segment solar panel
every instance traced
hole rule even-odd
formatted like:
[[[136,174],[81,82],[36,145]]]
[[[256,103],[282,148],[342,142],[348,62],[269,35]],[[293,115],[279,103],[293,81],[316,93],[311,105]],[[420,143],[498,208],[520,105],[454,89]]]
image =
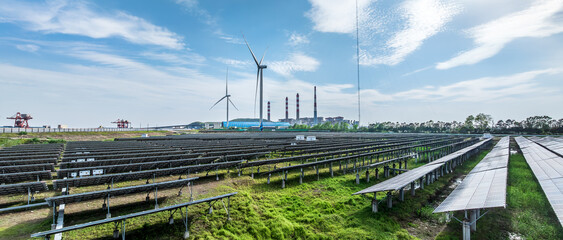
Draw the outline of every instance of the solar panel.
[[[201,163],[209,163],[217,160],[217,157],[205,157],[199,158],[186,159],[163,161],[151,162],[128,164],[112,165],[89,167],[82,168],[62,169],[57,170],[57,178],[72,177],[77,177],[94,175],[96,170],[100,174],[105,174],[125,172],[134,171],[138,171],[161,168],[168,168],[180,166],[191,165]]]
[[[196,177],[194,178],[190,178],[171,181],[162,182],[119,188],[108,189],[99,191],[90,192],[75,194],[65,195],[47,198],[44,200],[51,206],[72,203],[76,202],[87,201],[95,199],[102,199],[109,196],[119,196],[151,191],[155,189],[165,189],[178,187],[186,185],[190,182],[199,179]]]
[[[507,168],[501,168],[487,171],[482,171],[467,175],[462,182],[434,211],[434,213],[487,208],[505,207],[506,203],[506,190]]]
[[[107,184],[112,182],[126,181],[131,180],[146,179],[155,177],[186,174],[188,171],[192,173],[217,169],[222,169],[231,168],[239,165],[243,161],[235,161],[231,162],[227,162],[207,164],[195,165],[179,167],[133,172],[126,173],[108,174],[92,176],[54,180],[53,185],[54,189],[60,189],[66,187],[76,187],[96,185]]]
[[[195,158],[199,157],[199,154],[183,153],[184,154],[164,155],[154,156],[138,157],[126,158],[108,159],[98,160],[90,158],[77,159],[77,162],[64,162],[60,164],[61,169],[74,168],[80,168],[96,166],[111,165],[127,164],[147,162],[167,161],[169,160],[188,159]]]
[[[22,165],[41,164],[45,163],[56,164],[57,160],[57,158],[44,158],[40,159],[34,159],[18,160],[0,161],[0,166],[5,166]]]
[[[0,183],[14,183],[26,181],[36,181],[40,180],[51,179],[52,177],[50,176],[52,176],[50,171],[37,171],[33,172],[24,172],[14,173],[0,174]]]
[[[42,171],[47,170],[54,171],[54,165],[52,164],[32,164],[28,165],[24,165],[6,166],[0,166],[0,173],[12,173],[23,172]]]
[[[516,140],[526,160],[532,171],[538,180],[560,223],[563,227],[563,158],[546,149],[549,144],[544,145],[543,147],[523,137],[517,137]],[[534,140],[545,144],[546,139],[532,138]]]
[[[506,207],[506,192],[507,170],[509,155],[509,137],[503,137],[494,147],[472,170],[456,188],[434,211],[434,213],[467,210],[489,208]]]
[[[98,225],[108,223],[122,221],[127,219],[146,215],[160,212],[169,211],[180,208],[192,205],[208,202],[216,201],[221,199],[230,197],[237,194],[237,191],[232,193],[226,194],[203,199],[196,200],[179,204],[149,210],[125,215],[116,217],[108,218],[101,220],[94,221],[81,224],[74,225],[52,230],[31,234],[31,237],[47,236],[59,233],[80,229]]]
[[[41,181],[41,182],[22,183],[10,184],[4,184],[0,185],[0,195],[17,194],[28,193],[28,190],[32,192],[41,191],[45,191],[49,190],[45,182]]]
[[[392,178],[369,187],[358,192],[354,193],[354,195],[358,194],[362,194],[375,192],[388,191],[393,191],[398,190],[415,181],[443,166],[447,161],[451,160],[480,146],[490,141],[490,139],[486,140],[483,140],[470,146],[460,150],[434,161],[420,167],[416,168]]]

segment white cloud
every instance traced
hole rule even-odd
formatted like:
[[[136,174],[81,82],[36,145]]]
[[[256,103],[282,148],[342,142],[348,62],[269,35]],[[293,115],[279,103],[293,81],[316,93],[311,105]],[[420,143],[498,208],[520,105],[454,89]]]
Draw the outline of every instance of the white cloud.
[[[312,20],[314,25],[313,29],[320,32],[343,33],[354,33],[356,29],[356,1],[328,0],[309,0],[312,6],[311,10],[305,14]],[[366,8],[376,0],[358,0],[358,9],[364,12]],[[367,15],[361,12],[357,15],[360,17],[367,17]]]
[[[497,99],[500,99],[512,96],[522,96],[530,93],[543,94],[547,94],[553,90],[538,87],[537,81],[533,81],[539,76],[544,75],[552,75],[562,73],[563,69],[545,69],[520,73],[507,76],[493,77],[487,77],[476,79],[463,81],[445,86],[427,86],[423,88],[404,91],[392,94],[393,100],[412,100],[435,101],[480,102],[485,102]]]
[[[179,65],[199,65],[203,64],[207,59],[203,56],[195,53],[179,54],[170,53],[162,52],[145,52],[140,55],[150,58],[172,64]]]
[[[302,45],[303,44],[307,44],[310,42],[306,35],[299,34],[294,32],[294,33],[291,34],[289,40],[289,45],[294,46]]]
[[[395,65],[403,61],[408,55],[416,50],[422,45],[425,40],[438,33],[444,28],[445,24],[449,22],[454,16],[460,12],[460,7],[456,4],[444,2],[440,0],[409,0],[402,3],[399,8],[400,15],[406,20],[405,28],[395,33],[385,44],[385,50],[390,53],[382,56],[378,55],[374,56],[370,53],[376,51],[369,49],[363,49],[360,61],[362,65],[375,65],[380,64]]]
[[[46,3],[31,3],[20,1],[4,1],[0,6],[0,14],[4,16],[0,20],[0,21],[17,23],[22,25],[26,30],[37,31],[51,34],[56,33],[78,35],[94,38],[103,38],[118,37],[130,42],[138,44],[147,44],[160,46],[173,49],[180,49],[184,47],[181,37],[165,28],[154,25],[141,18],[118,11],[110,12],[106,12],[94,10],[94,6],[81,1],[63,1],[49,1]]]
[[[297,52],[290,55],[288,60],[282,61],[275,61],[269,64],[268,67],[277,73],[286,76],[291,76],[295,72],[313,72],[317,70],[320,64],[318,60],[312,57],[306,55],[302,53]]]
[[[543,0],[534,2],[531,7],[522,11],[516,12],[489,22],[472,28],[466,31],[470,38],[472,38],[476,47],[470,50],[461,53],[457,56],[444,62],[441,62],[436,65],[436,69],[447,69],[463,65],[467,65],[474,64],[491,57],[497,54],[503,49],[505,45],[519,38],[529,37],[533,37],[537,38],[546,37],[563,32],[563,24],[561,16],[563,8],[563,1],[559,0]]]
[[[23,44],[19,45],[20,44],[16,45],[16,48],[23,51],[31,52],[35,52],[41,48],[37,45],[31,44]]]
[[[214,58],[215,61],[231,66],[236,67],[244,67],[249,66],[254,63],[252,63],[249,61],[245,61],[234,59],[219,57],[218,58]]]

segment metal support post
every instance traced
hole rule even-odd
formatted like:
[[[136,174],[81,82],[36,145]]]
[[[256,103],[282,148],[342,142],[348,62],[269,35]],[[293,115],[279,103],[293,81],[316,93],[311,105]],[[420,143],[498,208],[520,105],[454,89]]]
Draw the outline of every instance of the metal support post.
[[[303,168],[300,168],[300,173],[299,184],[302,184],[303,180]]]
[[[372,212],[376,213],[377,211],[378,213],[378,204],[376,196],[377,192],[374,192],[373,198],[372,201]]]
[[[366,181],[368,184],[370,180],[369,177],[370,179],[369,169],[368,167],[366,170]]]
[[[107,198],[107,211],[106,218],[111,218],[110,207],[110,196],[108,193]]]
[[[419,181],[420,181],[420,187],[423,191],[424,189],[424,180],[422,176]]]
[[[387,208],[392,208],[392,196],[391,191],[388,191],[387,194]]]
[[[476,217],[477,213],[476,210],[471,210],[470,213],[470,225],[471,225],[470,227],[471,231],[476,231],[476,225],[477,215]]]
[[[402,202],[404,202],[404,187],[402,188],[400,188],[400,195],[399,200]]]
[[[413,180],[413,183],[412,181],[410,185],[411,189],[410,188],[411,191],[411,196],[415,196],[415,183]]]
[[[359,177],[359,171],[357,170],[355,170],[356,174],[356,184],[360,184]]]

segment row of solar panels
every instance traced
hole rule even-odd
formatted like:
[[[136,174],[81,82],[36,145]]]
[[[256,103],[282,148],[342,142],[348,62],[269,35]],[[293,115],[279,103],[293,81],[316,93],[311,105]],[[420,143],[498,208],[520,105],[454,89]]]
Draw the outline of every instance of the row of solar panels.
[[[555,213],[561,225],[563,226],[563,158],[547,149],[523,137],[515,137],[516,141],[520,148],[527,162],[543,190]]]
[[[430,144],[434,144],[434,142],[424,144],[420,144],[394,148],[376,151],[363,153],[358,153],[351,155],[324,160],[308,163],[279,168],[270,171],[265,173],[271,173],[287,171],[293,169],[301,168],[318,165],[322,164],[326,164],[334,162],[342,161],[359,158],[366,157],[375,156],[388,153],[395,152],[401,153],[396,155],[402,155],[402,153],[408,153],[410,150],[425,146]],[[404,160],[401,158],[397,158],[393,161],[400,161]],[[386,162],[382,164],[387,164],[387,162]],[[392,163],[392,161],[388,163]]]
[[[282,163],[296,161],[302,161],[305,159],[312,159],[325,157],[332,156],[336,156],[344,154],[355,154],[361,152],[374,151],[371,153],[375,155],[379,154],[383,154],[395,151],[399,151],[424,146],[447,143],[451,142],[448,140],[422,143],[418,144],[420,141],[415,140],[411,141],[384,145],[377,145],[370,147],[366,147],[356,148],[331,152],[326,152],[317,154],[305,155],[301,155],[293,157],[280,158],[255,161],[248,162],[243,164],[242,167],[251,167],[264,165],[271,164]],[[453,141],[461,141],[461,138],[456,140],[450,140]]]
[[[563,139],[559,138],[551,137],[541,137],[543,138],[535,137],[530,137],[530,141],[531,140],[550,150],[554,152],[560,156],[563,156]]]
[[[420,179],[426,175],[442,167],[445,163],[462,156],[470,152],[470,151],[474,151],[491,141],[491,139],[483,140],[479,141],[475,139],[461,143],[466,146],[468,146],[451,154],[445,156],[437,160],[424,165],[399,175],[395,177],[379,183],[355,193],[353,194],[361,194],[377,192],[388,191],[395,191],[400,189],[415,181]]]
[[[481,209],[502,207],[506,206],[507,173],[509,154],[509,137],[503,137],[494,147],[468,174],[464,179],[434,211],[434,213]]]

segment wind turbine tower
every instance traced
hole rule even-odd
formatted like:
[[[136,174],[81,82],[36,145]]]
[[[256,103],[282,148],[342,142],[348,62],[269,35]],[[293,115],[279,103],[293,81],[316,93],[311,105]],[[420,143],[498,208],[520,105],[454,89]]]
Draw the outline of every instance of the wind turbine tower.
[[[262,62],[264,58],[266,52],[265,51],[260,61],[258,61],[255,55],[249,45],[246,39],[243,34],[243,37],[248,48],[257,66],[257,91],[258,89],[258,84],[260,88],[260,109],[259,113],[260,117],[260,131],[263,131],[263,69],[267,69],[267,65],[262,65]],[[256,94],[255,97],[256,99]]]
[[[223,127],[228,128],[229,126],[229,103],[233,105],[233,106],[238,112],[238,108],[235,105],[230,99],[231,95],[229,95],[228,90],[228,69],[227,67],[226,82],[226,94],[212,106],[209,110],[210,110],[220,102],[225,99],[226,99],[226,126]]]

